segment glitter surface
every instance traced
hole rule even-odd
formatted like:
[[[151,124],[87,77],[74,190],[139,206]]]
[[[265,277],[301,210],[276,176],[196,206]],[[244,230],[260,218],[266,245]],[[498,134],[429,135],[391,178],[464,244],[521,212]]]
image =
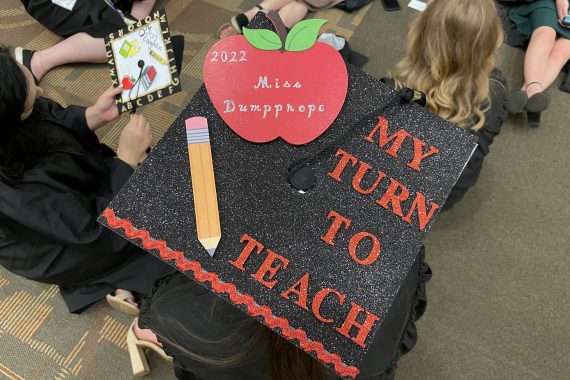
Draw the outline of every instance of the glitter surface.
[[[403,128],[413,136],[439,148],[439,153],[423,160],[420,173],[407,167],[413,156],[412,138],[405,139],[395,159],[379,147],[376,133],[374,144],[364,139],[376,124],[373,117],[364,129],[358,131],[353,126],[364,116],[390,102],[396,105],[397,94],[378,81],[359,70],[348,66],[349,86],[345,105],[332,126],[319,138],[305,146],[292,146],[280,139],[266,144],[252,144],[238,137],[219,117],[202,86],[143,164],[131,178],[110,205],[118,217],[130,220],[135,227],[148,230],[152,238],[164,240],[171,249],[182,251],[188,259],[199,261],[204,270],[217,273],[221,280],[233,283],[241,291],[252,295],[258,305],[268,305],[276,316],[287,318],[291,326],[302,328],[310,338],[321,342],[327,351],[339,354],[346,365],[358,366],[366,350],[338,332],[354,302],[380,318],[366,339],[368,346],[379,329],[401,284],[417,256],[422,240],[433,223],[434,218],[420,231],[416,212],[410,224],[376,202],[385,192],[392,177],[409,188],[410,198],[401,205],[405,216],[417,191],[441,206],[475,147],[475,137],[414,104],[386,107],[381,116],[389,120],[389,134]],[[193,116],[206,116],[209,125],[222,230],[222,238],[214,257],[210,257],[197,240],[184,121]],[[353,189],[352,178],[359,166],[347,165],[338,182],[329,176],[341,158],[335,156],[336,149],[313,164],[316,185],[303,194],[292,188],[288,180],[288,168],[294,162],[328,147],[352,127],[355,131],[339,147],[372,167],[361,183],[364,189],[373,184],[378,169],[387,175],[370,195],[363,195]],[[348,247],[354,234],[366,232],[377,237],[380,243],[379,259],[370,265],[359,265],[350,256]],[[267,256],[267,248],[288,259],[287,269],[281,268],[272,279],[268,274],[265,280],[278,280],[271,290],[252,277]],[[331,323],[320,322],[311,311],[311,302],[318,291],[330,287],[347,297],[342,307],[333,295],[324,299],[320,311]],[[253,252],[245,263],[243,272],[229,263],[240,255],[245,246],[240,240],[246,233],[266,247],[261,253]],[[297,296],[291,292],[288,299],[280,296],[305,274],[309,272],[308,311],[296,304]],[[326,218],[332,210],[352,221],[349,229],[341,227],[331,246],[322,240],[334,220]],[[372,248],[372,238],[363,238],[355,253],[364,259]],[[364,321],[364,312],[357,321]],[[359,332],[353,327],[352,336]]]

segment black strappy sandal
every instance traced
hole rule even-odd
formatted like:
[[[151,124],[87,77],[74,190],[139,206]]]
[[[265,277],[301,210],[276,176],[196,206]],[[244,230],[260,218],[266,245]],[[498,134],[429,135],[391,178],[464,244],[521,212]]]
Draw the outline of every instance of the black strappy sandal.
[[[24,66],[31,72],[34,79],[36,85],[38,85],[39,81],[33,73],[31,66],[31,61],[33,54],[37,52],[34,50],[27,49],[20,47],[16,47],[14,51],[14,54],[16,61]]]

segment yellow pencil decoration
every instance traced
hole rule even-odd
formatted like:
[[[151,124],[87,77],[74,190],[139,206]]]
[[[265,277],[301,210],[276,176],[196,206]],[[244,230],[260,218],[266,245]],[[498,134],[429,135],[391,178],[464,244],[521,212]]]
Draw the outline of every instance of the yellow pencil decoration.
[[[168,63],[167,62],[166,59],[161,56],[156,52],[154,50],[150,49],[150,55],[154,58],[159,62],[164,65]]]
[[[192,117],[185,121],[192,183],[198,239],[207,251],[210,256],[213,256],[221,238],[221,228],[219,218],[219,213],[216,190],[207,119],[203,117]]]

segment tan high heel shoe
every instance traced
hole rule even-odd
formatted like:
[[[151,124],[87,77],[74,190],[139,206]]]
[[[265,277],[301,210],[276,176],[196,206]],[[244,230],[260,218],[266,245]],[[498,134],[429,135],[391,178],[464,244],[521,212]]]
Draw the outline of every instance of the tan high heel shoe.
[[[145,354],[145,349],[149,349],[153,351],[165,360],[172,362],[173,358],[167,355],[161,347],[153,343],[138,339],[134,333],[133,328],[135,324],[138,326],[138,318],[135,318],[129,327],[127,334],[127,344],[131,362],[133,374],[136,377],[140,377],[150,374],[150,369]]]
[[[117,289],[114,294],[108,294],[106,297],[108,304],[115,309],[119,311],[135,317],[139,315],[139,309],[135,306],[126,301],[128,298],[132,297],[134,298],[133,294],[129,291],[124,290],[120,289]]]

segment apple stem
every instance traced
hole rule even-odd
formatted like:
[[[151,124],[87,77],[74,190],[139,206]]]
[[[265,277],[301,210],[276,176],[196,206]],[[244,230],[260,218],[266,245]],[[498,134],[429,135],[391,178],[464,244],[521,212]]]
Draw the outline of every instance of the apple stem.
[[[274,11],[269,11],[267,14],[267,18],[271,21],[276,31],[276,32],[280,39],[282,44],[280,50],[281,54],[285,52],[285,44],[287,36],[287,29],[278,13]]]

